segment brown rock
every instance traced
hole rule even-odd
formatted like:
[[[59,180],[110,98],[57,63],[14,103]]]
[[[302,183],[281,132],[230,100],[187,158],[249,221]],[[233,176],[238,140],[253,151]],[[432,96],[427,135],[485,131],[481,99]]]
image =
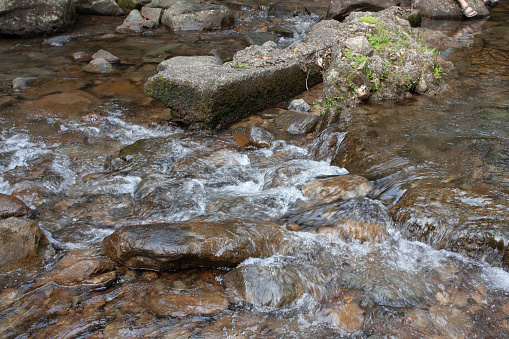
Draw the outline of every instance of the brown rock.
[[[272,255],[282,247],[284,247],[284,235],[287,231],[278,225],[268,222],[254,222],[233,220],[220,222],[193,222],[152,224],[121,227],[103,240],[103,252],[112,259],[130,268],[141,268],[162,270],[209,266],[214,267],[226,266],[230,267],[235,266],[249,257],[266,257]]]
[[[88,62],[92,60],[92,56],[89,56],[91,55],[85,52],[82,51],[73,53],[69,56],[76,62]]]
[[[280,114],[273,120],[273,124],[277,127],[291,134],[303,134],[312,132],[318,123],[319,117],[313,114],[294,111],[287,111]]]
[[[0,273],[4,273],[30,264],[36,261],[40,260],[53,251],[46,237],[35,221],[22,218],[12,217],[0,222]]]
[[[93,107],[99,104],[99,101],[93,96],[83,91],[71,91],[62,93],[48,95],[40,99],[31,101],[25,101],[21,106],[21,110],[26,112],[26,115],[30,113],[39,116],[51,118],[67,118],[74,117],[79,118],[80,114],[89,113]]]
[[[356,198],[366,196],[373,188],[372,184],[364,177],[353,175],[344,175],[325,179],[308,182],[302,189],[303,195],[310,199],[323,200],[328,203],[340,200]]]
[[[199,291],[194,291],[192,295],[171,294],[165,294],[156,298],[151,298],[147,305],[147,310],[156,316],[165,317],[184,317],[190,315],[217,315],[228,307],[229,303],[228,298],[216,292],[197,290]]]
[[[468,338],[472,326],[472,322],[467,315],[457,308],[445,306],[431,306],[429,310],[429,316],[434,325],[442,334],[452,338]]]
[[[115,269],[116,265],[113,261],[103,258],[93,259],[82,260],[66,268],[57,274],[53,279],[54,282],[63,286],[73,286],[83,284],[99,285],[104,284],[113,280],[116,278],[115,272],[109,272]],[[108,272],[104,275],[105,272]]]
[[[17,217],[26,216],[29,214],[30,210],[23,201],[15,197],[8,195],[0,193],[0,218]]]
[[[356,239],[362,242],[367,241],[383,241],[388,234],[384,225],[379,223],[367,221],[363,221],[352,219],[344,219],[337,222],[334,227],[326,227],[322,228],[317,232],[320,234],[325,234],[340,238],[349,239]]]
[[[109,52],[106,51],[102,49],[101,49],[92,55],[92,59],[96,59],[100,58],[104,59],[109,62],[118,62],[119,60],[119,58]]]
[[[364,317],[363,312],[356,303],[351,303],[349,304],[340,305],[330,310],[329,311],[329,317],[332,324],[336,327],[342,331],[349,332],[353,332],[361,330],[363,325]]]
[[[241,147],[253,146],[260,148],[269,148],[273,139],[273,135],[268,131],[262,127],[258,126],[250,125],[245,126],[240,126],[232,128],[231,133],[236,143]]]

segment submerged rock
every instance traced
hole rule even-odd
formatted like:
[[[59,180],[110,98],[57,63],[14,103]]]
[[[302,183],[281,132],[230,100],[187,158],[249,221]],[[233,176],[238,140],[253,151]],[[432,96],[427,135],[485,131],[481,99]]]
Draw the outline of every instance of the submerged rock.
[[[487,262],[493,265],[509,270],[509,204],[503,200],[497,200],[487,196],[451,188],[418,188],[407,190],[392,210],[393,216],[404,233],[409,239],[424,241],[436,248],[452,250]]]
[[[225,278],[225,282],[231,303],[246,303],[260,307],[262,306],[281,307],[289,304],[300,298],[307,288],[299,275],[298,271],[289,267],[267,267],[259,265],[244,265],[229,272]]]
[[[48,240],[35,221],[22,218],[12,217],[0,222],[0,274],[26,266],[42,259],[52,253],[53,249],[50,245]]]
[[[284,246],[284,230],[278,225],[267,222],[227,221],[223,222],[193,222],[152,224],[121,227],[103,240],[103,250],[106,255],[116,261],[130,268],[140,268],[162,270],[180,269],[209,266],[214,267],[235,266],[249,257],[266,257],[272,255]]]
[[[0,35],[24,37],[31,37],[46,34],[51,34],[61,31],[74,24],[75,16],[75,0],[57,0],[35,1],[15,0],[13,1],[2,1],[0,4]]]
[[[342,331],[347,332],[355,332],[361,330],[364,321],[364,317],[363,312],[356,303],[349,303],[347,304],[343,304],[328,310],[328,315],[332,324],[337,328]]]
[[[214,316],[227,309],[229,302],[227,297],[217,292],[204,290],[196,290],[191,295],[171,293],[164,293],[161,295],[152,295],[147,304],[147,310],[158,317],[185,317],[191,315]]]
[[[303,195],[310,199],[322,200],[328,203],[340,200],[359,198],[365,196],[373,190],[373,186],[366,178],[355,175],[343,175],[324,179],[312,181],[308,182],[302,189]]]

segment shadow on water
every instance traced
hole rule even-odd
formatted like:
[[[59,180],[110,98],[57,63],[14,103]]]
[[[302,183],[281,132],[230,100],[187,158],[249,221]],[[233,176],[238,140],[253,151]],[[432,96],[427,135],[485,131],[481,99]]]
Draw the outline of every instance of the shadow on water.
[[[7,338],[223,338],[230,337],[265,338],[415,337],[500,338],[509,336],[509,276],[505,271],[488,264],[501,259],[493,247],[472,253],[455,248],[458,238],[483,233],[470,224],[485,206],[495,206],[482,222],[500,225],[496,240],[506,240],[509,188],[509,35],[509,4],[502,2],[489,19],[473,31],[462,28],[459,38],[472,47],[441,52],[456,64],[461,77],[446,92],[435,97],[416,97],[400,103],[370,103],[356,108],[348,134],[336,134],[343,151],[329,163],[324,149],[313,152],[301,141],[277,141],[268,149],[239,149],[228,133],[188,132],[170,121],[170,110],[143,95],[143,82],[156,72],[157,63],[174,55],[206,55],[215,48],[225,60],[247,45],[240,31],[172,33],[161,30],[150,36],[119,36],[110,34],[122,18],[79,17],[76,26],[70,31],[71,41],[63,46],[44,45],[45,38],[1,41],[0,54],[0,173],[0,191],[19,197],[37,211],[38,221],[58,253],[37,265],[0,275],[0,335]],[[267,258],[250,258],[235,268],[195,268],[177,271],[149,271],[118,267],[102,281],[71,287],[56,284],[58,274],[79,261],[102,257],[101,241],[121,225],[193,220],[214,223],[230,219],[276,221],[282,242],[273,244]],[[347,173],[344,168],[368,178],[376,188],[365,198],[319,205],[303,196],[300,188],[312,179]],[[71,61],[68,55],[80,50],[92,53],[102,48],[122,58],[111,75],[92,75],[82,71],[83,64]],[[10,81],[23,76],[38,77],[23,90],[13,91]],[[250,25],[261,25],[269,7],[259,6]],[[466,216],[463,233],[452,233],[450,225]],[[445,215],[449,217],[430,232],[420,229]],[[413,213],[427,213],[428,219]]]

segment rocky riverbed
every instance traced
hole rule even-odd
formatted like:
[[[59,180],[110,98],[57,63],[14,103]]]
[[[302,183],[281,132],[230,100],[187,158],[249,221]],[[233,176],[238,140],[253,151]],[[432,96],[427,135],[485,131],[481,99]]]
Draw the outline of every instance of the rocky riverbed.
[[[176,31],[168,25],[125,29],[125,17],[76,16],[77,24],[61,37],[0,40],[0,120],[1,216],[0,281],[0,335],[7,338],[107,338],[130,337],[157,338],[201,338],[248,337],[264,338],[351,337],[508,337],[509,293],[507,266],[507,109],[508,53],[506,4],[501,4],[487,21],[468,22],[452,32],[420,34],[400,7],[377,13],[353,13],[343,24],[325,20],[310,30],[311,24],[327,14],[327,4],[312,2],[283,7],[274,4],[228,5],[235,21],[230,29],[211,31]],[[144,95],[150,77],[183,63],[218,71],[253,74],[274,66],[282,68],[290,51],[298,53],[298,72],[314,71],[328,80],[295,96],[273,101],[269,107],[238,112],[241,122],[226,121],[220,130],[201,130],[207,119],[192,120],[168,102],[162,103]],[[269,41],[246,49],[261,32]],[[384,43],[373,44],[380,32],[387,38]],[[334,45],[327,40],[331,35],[342,41]],[[154,2],[153,9],[162,8],[164,1]],[[348,77],[333,75],[342,69]]]

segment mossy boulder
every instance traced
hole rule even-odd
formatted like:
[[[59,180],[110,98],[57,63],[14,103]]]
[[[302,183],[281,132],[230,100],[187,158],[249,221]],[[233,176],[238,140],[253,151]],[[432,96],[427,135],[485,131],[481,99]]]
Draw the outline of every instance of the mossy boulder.
[[[129,13],[131,11],[135,9],[139,10],[141,8],[142,4],[141,0],[116,0],[118,5],[125,13]]]

